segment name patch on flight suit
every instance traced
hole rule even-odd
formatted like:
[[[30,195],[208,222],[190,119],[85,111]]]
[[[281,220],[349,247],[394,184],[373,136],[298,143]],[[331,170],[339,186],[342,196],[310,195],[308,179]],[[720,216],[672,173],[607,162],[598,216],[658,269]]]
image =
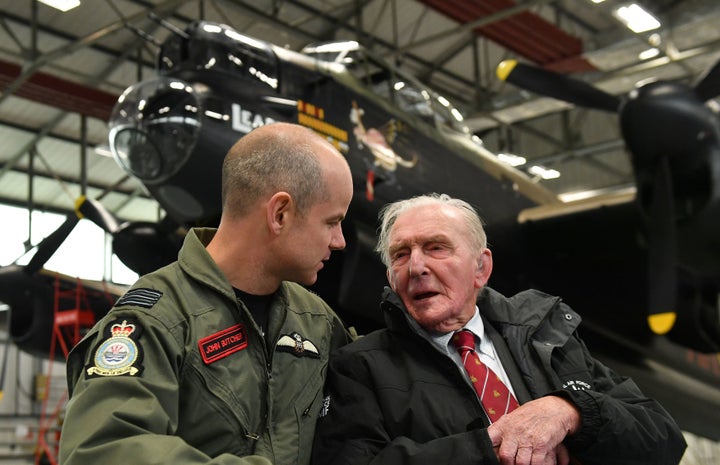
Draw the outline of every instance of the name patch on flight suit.
[[[205,364],[208,365],[231,354],[247,347],[248,343],[246,332],[243,324],[238,324],[219,332],[201,339],[198,344],[201,355]]]
[[[142,347],[137,343],[143,328],[130,318],[119,318],[105,327],[106,339],[96,347],[91,363],[86,368],[86,377],[129,376],[136,376],[140,374],[143,368],[140,363],[142,359]]]

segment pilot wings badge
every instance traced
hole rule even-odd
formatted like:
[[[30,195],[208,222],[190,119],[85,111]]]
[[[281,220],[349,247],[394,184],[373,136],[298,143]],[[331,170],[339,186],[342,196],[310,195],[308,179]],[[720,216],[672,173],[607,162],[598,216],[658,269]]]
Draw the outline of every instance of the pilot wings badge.
[[[310,340],[304,339],[298,332],[293,332],[288,335],[282,335],[279,339],[276,346],[278,351],[290,353],[298,357],[303,357],[320,358],[317,347]]]

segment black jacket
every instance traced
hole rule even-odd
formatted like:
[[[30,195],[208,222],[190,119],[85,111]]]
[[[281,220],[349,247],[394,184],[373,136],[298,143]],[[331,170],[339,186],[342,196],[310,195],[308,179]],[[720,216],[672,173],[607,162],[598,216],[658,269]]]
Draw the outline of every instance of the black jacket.
[[[432,343],[405,310],[398,296],[386,289],[382,305],[388,328],[373,332],[336,352],[331,358],[327,383],[326,415],[319,420],[314,449],[314,463],[318,465],[333,464],[373,465],[430,464],[477,465],[498,463],[486,430],[488,423],[475,391],[454,363]],[[575,332],[582,318],[558,298],[532,290],[507,298],[487,287],[479,295],[478,308],[520,403],[549,394],[562,396],[575,404],[581,411],[582,425],[579,431],[565,442],[571,454],[584,465],[646,464],[661,465],[678,463],[686,447],[682,434],[669,414],[655,401],[644,396],[632,380],[619,375],[592,357]]]

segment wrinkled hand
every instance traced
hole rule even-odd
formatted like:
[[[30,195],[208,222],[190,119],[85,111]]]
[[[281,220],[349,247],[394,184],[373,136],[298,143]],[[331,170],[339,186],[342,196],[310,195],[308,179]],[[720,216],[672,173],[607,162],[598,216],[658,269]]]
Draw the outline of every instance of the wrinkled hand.
[[[488,428],[488,433],[501,465],[568,465],[570,459],[567,448],[561,443],[567,435],[576,432],[580,424],[580,413],[569,401],[557,396],[548,396],[525,403],[512,412],[502,417]]]

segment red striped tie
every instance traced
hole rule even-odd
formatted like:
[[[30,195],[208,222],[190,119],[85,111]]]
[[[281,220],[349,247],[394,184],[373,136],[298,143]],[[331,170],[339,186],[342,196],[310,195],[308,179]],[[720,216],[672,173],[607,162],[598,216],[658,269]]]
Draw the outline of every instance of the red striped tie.
[[[467,330],[462,330],[455,333],[452,338],[452,342],[460,354],[463,364],[491,422],[495,422],[503,415],[510,412],[519,406],[517,401],[497,375],[491,369],[481,362],[475,350],[474,337],[473,333]]]

